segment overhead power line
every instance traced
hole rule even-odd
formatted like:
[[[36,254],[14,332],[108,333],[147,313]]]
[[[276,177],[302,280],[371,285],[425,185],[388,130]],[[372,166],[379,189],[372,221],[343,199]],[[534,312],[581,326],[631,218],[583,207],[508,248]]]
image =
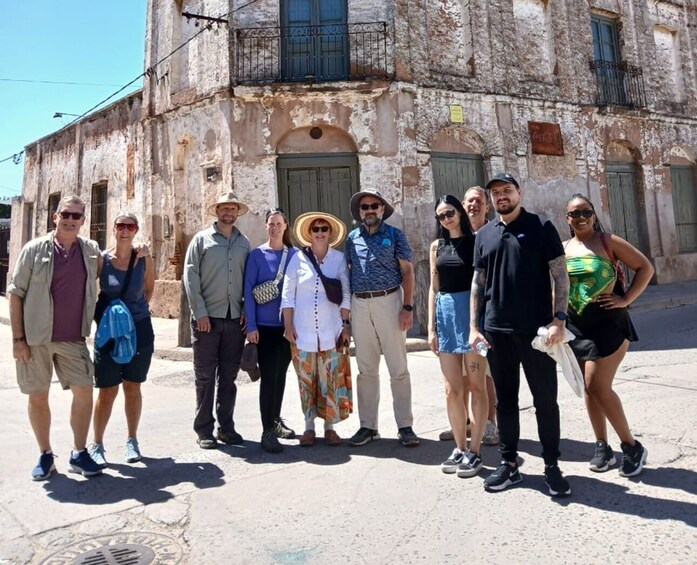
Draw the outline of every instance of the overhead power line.
[[[101,87],[115,87],[122,86],[119,84],[86,83],[82,82],[56,81],[47,80],[29,79],[0,78],[0,82],[32,83],[35,84],[64,85],[86,86]]]

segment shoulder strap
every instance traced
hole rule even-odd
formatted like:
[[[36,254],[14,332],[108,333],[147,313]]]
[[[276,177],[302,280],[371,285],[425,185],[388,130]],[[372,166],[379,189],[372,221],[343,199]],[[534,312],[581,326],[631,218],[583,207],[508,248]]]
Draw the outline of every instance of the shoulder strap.
[[[274,283],[277,284],[280,282],[283,277],[286,265],[285,266],[286,259],[288,252],[288,247],[284,246],[282,255],[278,271],[274,280]]]
[[[326,277],[322,272],[312,251],[310,247],[306,247],[302,249],[312,264],[314,268],[321,280],[322,280]]]
[[[128,267],[123,284],[120,295],[120,299],[123,300],[127,291],[131,278],[132,274],[137,253],[134,249],[132,249]]]

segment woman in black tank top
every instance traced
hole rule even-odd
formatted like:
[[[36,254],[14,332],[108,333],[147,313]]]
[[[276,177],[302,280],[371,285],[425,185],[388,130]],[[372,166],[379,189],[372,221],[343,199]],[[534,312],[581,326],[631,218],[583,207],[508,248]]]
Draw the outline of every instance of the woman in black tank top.
[[[468,342],[470,289],[473,273],[474,237],[465,211],[460,201],[452,195],[446,195],[438,199],[435,207],[438,237],[430,246],[431,282],[429,292],[429,344],[432,350],[439,358],[445,384],[447,410],[456,445],[450,457],[441,464],[442,472],[450,474],[456,473],[460,477],[473,477],[481,470],[480,445],[487,419],[488,404],[485,373],[486,364],[479,355],[471,350]],[[466,435],[467,409],[465,402],[466,382],[462,372],[463,360],[473,399],[472,403],[477,413],[473,414],[474,426],[468,450]]]

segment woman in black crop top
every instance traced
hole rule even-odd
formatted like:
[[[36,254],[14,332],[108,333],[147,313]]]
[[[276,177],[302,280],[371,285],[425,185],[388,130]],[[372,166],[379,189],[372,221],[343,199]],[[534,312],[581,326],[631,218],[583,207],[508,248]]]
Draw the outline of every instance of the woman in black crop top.
[[[460,201],[452,195],[445,195],[437,200],[435,207],[438,237],[430,246],[431,282],[429,292],[429,344],[433,352],[438,355],[445,384],[447,410],[456,445],[450,457],[441,464],[442,471],[449,474],[456,473],[460,477],[471,477],[476,475],[482,467],[480,452],[481,440],[487,420],[487,396],[485,374],[485,364],[482,359],[468,344],[470,288],[473,274],[474,237],[466,213]],[[465,400],[465,378],[462,373],[463,358],[476,412],[473,416],[474,424],[468,451],[466,433],[467,411]]]

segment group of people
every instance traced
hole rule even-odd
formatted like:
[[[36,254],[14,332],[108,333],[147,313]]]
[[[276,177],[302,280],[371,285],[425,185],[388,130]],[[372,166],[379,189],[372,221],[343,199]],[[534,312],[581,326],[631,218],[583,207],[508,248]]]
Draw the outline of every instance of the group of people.
[[[531,347],[540,327],[546,327],[547,345],[562,343],[566,327],[574,337],[569,343],[584,374],[586,405],[597,444],[589,468],[601,473],[617,463],[608,441],[607,420],[619,435],[623,457],[619,474],[628,477],[639,475],[647,459],[647,449],[632,436],[620,400],[612,388],[613,379],[631,341],[638,339],[626,309],[646,288],[654,272],[649,260],[628,242],[603,230],[589,198],[575,193],[568,202],[566,216],[572,238],[563,243],[550,219],[528,212],[520,205],[522,192],[516,179],[506,172],[493,177],[485,186],[497,215],[492,221],[472,221],[475,209],[467,213],[459,199],[449,194],[437,200],[435,210],[439,236],[430,247],[431,285],[429,296],[429,344],[439,358],[445,382],[447,410],[456,446],[441,467],[444,472],[471,478],[482,468],[480,449],[489,402],[483,368],[488,363],[493,377],[501,463],[483,482],[488,491],[501,491],[522,481],[517,462],[520,428],[518,400],[521,363],[533,398],[543,459],[545,481],[551,496],[569,496],[572,489],[559,468],[560,418],[557,396],[556,362],[549,356]],[[624,264],[635,273],[630,286],[624,289]],[[472,393],[472,413],[468,419],[466,385]],[[489,202],[481,188],[473,187],[464,196],[475,192]],[[467,445],[467,420],[472,420],[471,439]]]
[[[547,484],[551,496],[569,496],[571,489],[558,466],[560,427],[555,361],[530,345],[540,327],[546,327],[548,344],[561,343],[567,327],[575,337],[570,344],[584,372],[586,405],[597,444],[590,468],[601,473],[617,463],[608,441],[607,420],[621,439],[622,476],[637,476],[646,462],[647,450],[633,437],[612,382],[629,344],[637,337],[626,309],[648,285],[654,270],[646,257],[624,240],[603,230],[588,197],[574,193],[566,206],[571,238],[563,243],[551,221],[521,208],[521,188],[514,177],[502,172],[485,186],[469,188],[462,202],[452,194],[439,198],[434,207],[438,236],[430,247],[430,285],[428,305],[428,340],[443,372],[450,429],[440,439],[455,439],[455,449],[441,465],[442,472],[473,478],[482,469],[481,444],[499,444],[502,462],[484,481],[485,489],[498,492],[521,481],[517,460],[519,436],[519,371],[521,363],[533,396]],[[297,437],[281,416],[287,371],[291,361],[296,372],[305,426],[298,443],[306,448],[316,443],[315,420],[323,421],[323,442],[334,447],[344,442],[334,427],[353,412],[353,387],[348,348],[353,337],[358,372],[356,383],[360,427],[348,441],[353,447],[379,440],[380,358],[382,354],[388,367],[398,439],[406,448],[420,445],[413,427],[411,384],[406,351],[406,332],[413,324],[414,273],[411,250],[403,231],[385,222],[395,210],[376,189],[363,189],[352,196],[349,209],[358,226],[350,232],[339,218],[321,211],[299,215],[292,227],[284,210],[272,207],[265,214],[266,242],[254,249],[234,223],[250,209],[229,191],[207,209],[216,221],[193,236],[185,257],[183,283],[190,306],[196,397],[194,429],[200,449],[217,449],[218,443],[241,444],[244,440],[235,427],[236,380],[243,356],[255,346],[260,374],[261,448],[272,454],[284,450],[279,440]],[[154,286],[154,269],[148,246],[133,244],[140,225],[135,214],[120,212],[113,223],[114,246],[105,252],[77,233],[84,222],[84,203],[77,197],[62,198],[53,216],[57,229],[28,243],[20,253],[8,291],[19,390],[29,396],[29,417],[41,454],[31,478],[44,481],[56,470],[50,437],[49,385],[54,367],[63,388],[72,390],[71,424],[74,437],[68,470],[92,477],[107,466],[103,437],[119,387],[123,386],[128,433],[124,459],[130,463],[142,458],[136,434],[142,408],[140,385],[146,379],[155,343],[148,305]],[[97,302],[97,279],[102,303],[124,302],[132,317],[136,346],[129,360],[120,359],[109,350],[114,340],[95,346],[94,367],[85,343]],[[625,290],[623,264],[635,273]],[[100,392],[92,414],[92,378]],[[93,420],[93,443],[86,445],[91,416]],[[488,221],[490,201],[498,216]]]
[[[355,447],[380,439],[378,428],[380,355],[384,355],[389,370],[398,438],[404,446],[416,446],[421,441],[412,429],[411,385],[407,362],[405,332],[413,325],[413,280],[412,252],[402,231],[383,222],[395,211],[377,190],[367,189],[354,194],[350,203],[351,214],[359,226],[350,232],[338,217],[324,212],[309,212],[297,217],[292,229],[284,210],[272,207],[265,214],[266,242],[252,250],[248,239],[234,226],[238,217],[248,212],[248,206],[230,192],[224,194],[208,209],[217,221],[193,237],[185,257],[184,282],[192,313],[192,341],[196,387],[196,417],[193,425],[199,447],[214,450],[220,442],[233,445],[244,442],[234,423],[237,376],[247,344],[256,345],[260,377],[259,401],[262,430],[260,446],[271,454],[284,450],[278,439],[294,439],[296,435],[281,416],[287,369],[292,361],[297,377],[305,426],[298,443],[305,448],[316,443],[315,420],[322,420],[324,442],[332,447],[344,442],[334,427],[353,412],[353,384],[348,353],[352,333],[359,372],[356,385],[360,427],[348,442]]]

